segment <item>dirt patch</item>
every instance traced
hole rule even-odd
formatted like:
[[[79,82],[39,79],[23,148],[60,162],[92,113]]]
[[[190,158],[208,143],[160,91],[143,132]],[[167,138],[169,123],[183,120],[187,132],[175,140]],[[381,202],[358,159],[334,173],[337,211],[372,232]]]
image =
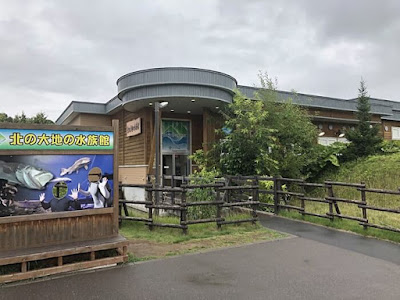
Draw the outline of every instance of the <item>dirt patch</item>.
[[[128,252],[132,254],[136,259],[149,258],[156,258],[180,254],[199,251],[207,249],[211,249],[237,245],[241,245],[264,240],[270,240],[272,237],[264,232],[249,232],[249,233],[237,235],[230,235],[187,241],[179,243],[162,243],[146,240],[131,240],[128,246]]]

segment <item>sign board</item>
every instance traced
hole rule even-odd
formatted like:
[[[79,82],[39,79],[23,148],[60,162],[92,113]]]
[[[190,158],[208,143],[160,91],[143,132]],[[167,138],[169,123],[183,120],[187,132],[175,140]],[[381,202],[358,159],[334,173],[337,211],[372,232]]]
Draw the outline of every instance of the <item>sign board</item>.
[[[33,126],[29,130],[28,125],[21,128],[0,128],[0,217],[10,217],[22,215],[43,214],[74,211],[82,211],[95,208],[105,208],[113,206],[114,172],[114,131],[60,130],[38,129]]]
[[[126,261],[127,257],[125,239],[118,236],[118,169],[117,162],[118,148],[114,141],[118,141],[118,120],[112,120],[112,126],[70,126],[0,123],[0,252],[7,255],[0,255],[0,267],[10,264],[10,260],[19,266],[12,274],[0,272],[0,283],[24,279]],[[39,271],[30,267],[30,261],[55,258],[45,262],[46,266]],[[118,256],[103,258],[97,255],[100,251],[118,249]],[[64,265],[64,258],[79,254],[79,260]]]
[[[0,128],[0,150],[113,150],[113,132],[87,131],[74,131],[52,130],[20,129],[8,129]]]
[[[138,119],[135,119],[126,123],[126,127],[127,137],[134,136],[141,134],[141,118],[136,118]]]

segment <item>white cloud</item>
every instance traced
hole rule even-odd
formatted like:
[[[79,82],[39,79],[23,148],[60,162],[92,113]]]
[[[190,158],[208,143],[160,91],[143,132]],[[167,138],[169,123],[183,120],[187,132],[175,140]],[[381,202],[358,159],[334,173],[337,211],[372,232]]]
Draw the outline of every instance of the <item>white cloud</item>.
[[[217,70],[233,75],[241,85],[252,85],[257,82],[258,70],[267,70],[270,75],[278,78],[280,89],[337,97],[349,98],[356,96],[359,81],[362,75],[366,79],[370,94],[375,97],[397,99],[397,80],[400,64],[397,58],[400,48],[400,9],[398,1],[314,1],[310,0],[286,1],[150,1],[26,1],[5,1],[0,4],[0,110],[12,115],[25,111],[28,115],[43,110],[55,120],[72,100],[107,102],[116,92],[115,80],[125,73],[144,68],[168,66],[192,66]]]

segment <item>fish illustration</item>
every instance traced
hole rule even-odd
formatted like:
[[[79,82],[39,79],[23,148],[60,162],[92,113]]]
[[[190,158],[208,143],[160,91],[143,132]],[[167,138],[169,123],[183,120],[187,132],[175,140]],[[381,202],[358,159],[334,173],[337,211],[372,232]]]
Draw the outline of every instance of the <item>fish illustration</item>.
[[[88,164],[90,163],[91,159],[88,157],[82,157],[74,162],[74,164],[68,168],[61,168],[61,171],[60,176],[64,176],[66,174],[71,174],[74,172],[78,173],[78,170],[83,167],[87,170],[88,168]]]
[[[51,182],[53,183],[54,182],[72,181],[73,180],[67,177],[57,177],[50,181]]]
[[[44,188],[49,181],[54,177],[52,173],[41,168],[36,167],[31,165],[27,165],[22,163],[8,162],[0,161],[0,179],[5,179],[11,184],[19,185],[25,187],[29,189],[33,189],[40,190]]]

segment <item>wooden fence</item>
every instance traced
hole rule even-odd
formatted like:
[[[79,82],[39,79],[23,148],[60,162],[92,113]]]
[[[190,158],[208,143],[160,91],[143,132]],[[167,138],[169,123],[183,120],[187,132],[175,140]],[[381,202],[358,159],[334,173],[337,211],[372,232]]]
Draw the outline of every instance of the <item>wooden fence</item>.
[[[396,195],[400,196],[400,190],[393,190],[375,189],[367,187],[365,183],[351,183],[328,181],[321,183],[310,183],[300,179],[259,176],[228,176],[216,179],[213,184],[192,184],[192,177],[172,176],[164,176],[163,183],[168,182],[169,186],[154,187],[150,179],[146,185],[121,185],[121,187],[143,187],[146,192],[146,201],[140,201],[120,200],[120,219],[140,221],[146,222],[151,230],[154,226],[180,228],[186,233],[189,225],[201,223],[215,222],[220,229],[222,225],[233,223],[250,222],[255,223],[257,219],[257,209],[266,209],[276,214],[283,210],[291,210],[298,211],[301,215],[305,215],[328,219],[332,221],[336,218],[356,221],[366,230],[370,227],[396,232],[400,232],[400,228],[372,223],[368,211],[378,211],[390,214],[400,214],[400,200],[397,208],[392,208],[371,205],[370,201],[374,194]],[[188,207],[204,205],[215,206],[217,212],[214,218],[187,220]],[[222,212],[224,208],[242,207],[251,206],[251,215],[248,219],[228,221],[223,217]],[[180,224],[162,224],[154,222],[153,214],[160,209],[179,212]],[[214,196],[213,201],[188,201],[188,193],[195,189],[210,189]],[[148,208],[148,218],[130,217],[126,208],[126,203],[143,204]],[[359,199],[349,199],[336,196],[339,188],[349,188],[357,192]],[[340,210],[344,203],[355,206],[360,214],[352,215],[346,215]],[[324,213],[312,212],[310,202],[321,203],[327,207]],[[154,196],[156,192],[162,193],[160,203],[156,203]],[[311,196],[317,190],[321,190],[319,197]],[[121,216],[123,207],[126,216]]]
[[[155,227],[162,227],[177,228],[182,230],[184,234],[187,234],[188,228],[191,225],[203,223],[216,223],[219,230],[223,225],[250,222],[255,225],[258,219],[257,214],[257,209],[259,205],[258,196],[258,185],[228,186],[226,181],[217,180],[213,183],[201,184],[190,183],[194,179],[189,177],[176,176],[172,177],[164,175],[164,179],[170,179],[173,186],[167,186],[155,187],[149,179],[147,184],[138,185],[128,184],[121,184],[119,188],[129,187],[144,188],[146,195],[146,201],[137,201],[122,199],[120,201],[120,220],[128,220],[145,222],[151,231]],[[189,208],[197,206],[214,206],[216,212],[215,217],[199,219],[188,219],[188,212]],[[228,220],[224,217],[223,210],[235,207],[250,207],[252,208],[249,218],[243,219]],[[179,224],[161,223],[156,222],[153,216],[158,214],[159,210],[174,212],[178,212],[180,219]],[[127,208],[127,204],[142,204],[148,211],[148,218],[135,217],[129,216],[129,212]],[[210,201],[191,201],[190,192],[194,190],[203,190],[206,189],[211,194],[213,199]],[[244,199],[234,197],[235,191],[242,195],[242,191],[246,191],[252,195]],[[155,193],[160,193],[159,202],[157,204]],[[124,212],[124,217],[121,213]]]
[[[261,185],[258,191],[259,195],[268,194],[272,195],[271,201],[260,201],[260,207],[268,207],[273,213],[277,214],[283,209],[298,211],[302,215],[306,215],[329,219],[332,221],[336,218],[357,221],[365,229],[371,227],[396,232],[400,232],[400,228],[390,227],[372,223],[368,216],[368,211],[376,211],[385,212],[389,214],[400,214],[400,196],[397,200],[398,204],[397,208],[391,208],[380,206],[374,206],[367,203],[371,201],[374,194],[396,195],[400,195],[400,190],[391,190],[368,188],[364,182],[358,183],[351,183],[330,181],[326,181],[322,183],[308,183],[301,179],[252,176],[238,176],[234,177],[230,177],[230,180],[245,180],[252,183]],[[336,192],[339,187],[344,187],[355,190],[359,195],[359,199],[349,199],[336,196]],[[345,203],[349,205],[353,205],[358,208],[361,216],[343,214],[340,208],[341,203]],[[316,202],[326,204],[326,213],[316,213],[308,210],[307,202]],[[317,189],[322,189],[324,197],[315,197],[309,196]],[[262,182],[270,182],[270,188],[266,189],[262,187]],[[367,199],[367,194],[371,195]]]

